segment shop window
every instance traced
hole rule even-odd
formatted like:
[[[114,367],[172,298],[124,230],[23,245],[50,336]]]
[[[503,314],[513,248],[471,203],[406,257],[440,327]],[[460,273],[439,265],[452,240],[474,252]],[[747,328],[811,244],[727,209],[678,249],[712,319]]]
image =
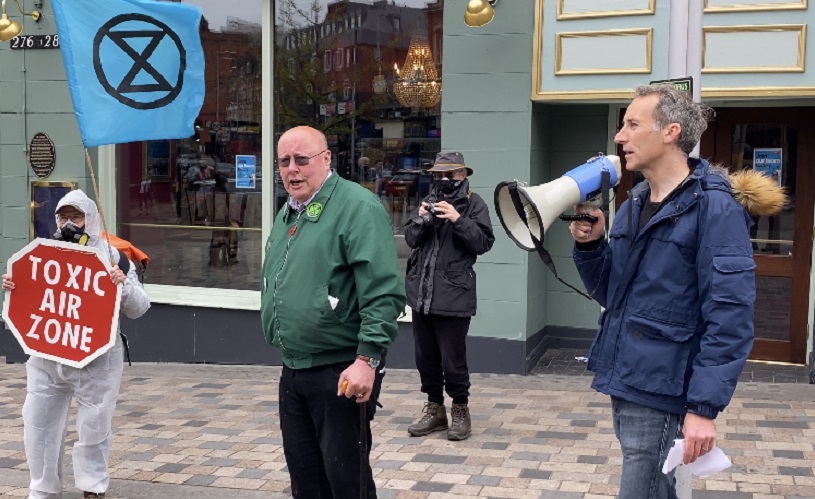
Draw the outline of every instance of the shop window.
[[[262,257],[262,189],[282,192],[275,178],[263,179],[261,168],[266,157],[261,145],[262,109],[271,104],[262,102],[261,76],[263,63],[260,25],[253,19],[260,19],[263,0],[249,0],[241,4],[241,13],[248,21],[231,18],[218,26],[206,2],[190,0],[190,4],[199,4],[210,24],[202,26],[202,43],[206,51],[222,61],[219,65],[207,64],[205,68],[206,94],[196,125],[185,139],[129,143],[116,145],[117,233],[147,253],[150,259],[145,275],[145,284],[258,291]],[[299,39],[291,35],[282,40],[290,53],[281,62],[293,78],[300,78],[294,51],[301,50]],[[292,79],[278,75],[279,79],[292,84]],[[201,306],[218,306],[202,300]]]
[[[432,162],[441,145],[440,103],[427,107],[416,107],[402,103],[389,91],[374,93],[374,78],[381,74],[384,79],[391,80],[396,76],[392,68],[394,62],[402,68],[412,38],[425,38],[440,76],[443,34],[438,21],[442,16],[434,6],[432,18],[425,3],[415,6],[394,5],[390,2],[359,2],[351,4],[356,12],[338,11],[347,5],[333,0],[318,0],[293,16],[282,15],[289,0],[275,0],[277,34],[290,34],[299,30],[316,30],[324,35],[309,50],[322,51],[323,72],[314,75],[307,72],[290,81],[275,73],[273,93],[276,97],[274,131],[276,137],[294,126],[306,124],[325,132],[336,170],[340,176],[364,186],[378,197],[391,219],[402,266],[408,253],[401,229],[430,189],[431,176],[424,172]],[[346,29],[365,28],[366,40],[360,41],[339,32],[340,22]],[[289,57],[285,44],[276,48],[276,58]],[[402,19],[410,19],[410,29],[402,24]],[[379,47],[380,65],[373,57]],[[297,62],[303,56],[292,54]],[[436,7],[441,1],[428,2]]]

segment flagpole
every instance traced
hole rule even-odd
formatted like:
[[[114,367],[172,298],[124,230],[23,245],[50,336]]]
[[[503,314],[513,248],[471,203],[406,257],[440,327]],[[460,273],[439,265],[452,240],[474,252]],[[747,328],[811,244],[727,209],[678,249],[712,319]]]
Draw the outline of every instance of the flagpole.
[[[87,148],[84,148],[85,154],[86,164],[90,173],[92,184],[94,191],[98,209],[100,215],[107,244],[109,249],[108,253],[111,261],[111,265],[117,265],[113,258],[113,254],[110,250],[112,247],[110,242],[109,235],[103,210],[92,164]]]

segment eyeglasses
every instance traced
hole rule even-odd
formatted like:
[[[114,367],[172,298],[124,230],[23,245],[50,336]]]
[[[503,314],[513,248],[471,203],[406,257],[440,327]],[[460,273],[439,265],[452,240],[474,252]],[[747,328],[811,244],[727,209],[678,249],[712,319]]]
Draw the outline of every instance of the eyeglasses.
[[[317,156],[326,152],[329,150],[324,150],[311,156],[296,156],[293,158],[296,165],[302,167],[309,165],[310,160]],[[285,168],[289,168],[292,158],[292,157],[287,156],[285,157],[276,159],[275,162],[279,167]]]
[[[83,214],[63,215],[61,214],[57,216],[60,223],[66,223],[70,221],[75,224],[79,224],[83,222],[86,216]]]

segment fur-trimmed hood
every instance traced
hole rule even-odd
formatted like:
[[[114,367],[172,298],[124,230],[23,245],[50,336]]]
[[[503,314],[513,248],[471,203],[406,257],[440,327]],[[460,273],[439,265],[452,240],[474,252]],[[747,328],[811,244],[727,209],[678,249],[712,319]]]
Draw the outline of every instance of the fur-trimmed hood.
[[[756,170],[742,170],[728,175],[734,197],[752,216],[772,216],[780,212],[786,204],[786,193],[784,188],[778,185],[777,181],[766,175]]]
[[[689,158],[689,164],[694,170],[684,182],[688,182],[696,178],[704,181],[707,188],[715,189],[731,193],[736,201],[746,209],[751,216],[756,217],[777,215],[785,206],[787,201],[786,189],[778,185],[777,181],[758,171],[750,169],[731,173],[724,166],[711,164],[697,158]],[[633,198],[641,195],[650,188],[648,180],[644,180],[632,188],[631,197]]]

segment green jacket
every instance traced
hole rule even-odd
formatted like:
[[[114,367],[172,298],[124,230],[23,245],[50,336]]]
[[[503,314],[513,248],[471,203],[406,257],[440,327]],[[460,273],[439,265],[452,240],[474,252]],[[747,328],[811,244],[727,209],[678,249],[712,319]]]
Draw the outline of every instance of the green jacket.
[[[261,316],[264,333],[268,342],[279,350],[286,366],[297,369],[353,360],[358,353],[378,359],[397,335],[397,318],[405,306],[404,286],[397,260],[391,221],[379,200],[371,192],[342,178],[334,171],[310,204],[299,214],[287,204],[277,215],[267,243],[261,283]]]

